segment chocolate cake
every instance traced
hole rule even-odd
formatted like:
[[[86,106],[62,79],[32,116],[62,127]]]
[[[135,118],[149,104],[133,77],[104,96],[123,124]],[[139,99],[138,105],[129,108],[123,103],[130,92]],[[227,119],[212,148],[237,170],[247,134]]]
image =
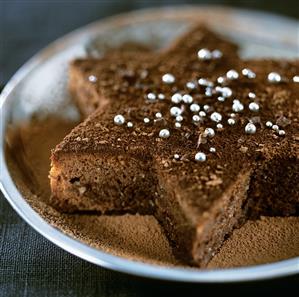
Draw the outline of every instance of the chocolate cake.
[[[248,219],[262,215],[283,216],[297,215],[299,211],[299,128],[298,116],[299,108],[299,61],[243,60],[239,59],[237,46],[202,26],[198,26],[166,48],[155,53],[144,49],[137,51],[115,51],[98,60],[89,58],[73,61],[70,71],[70,89],[81,112],[87,119],[73,130],[52,152],[52,165],[50,174],[52,193],[51,203],[64,212],[96,212],[108,214],[137,213],[154,215],[162,225],[179,259],[204,268],[234,228],[241,226]]]

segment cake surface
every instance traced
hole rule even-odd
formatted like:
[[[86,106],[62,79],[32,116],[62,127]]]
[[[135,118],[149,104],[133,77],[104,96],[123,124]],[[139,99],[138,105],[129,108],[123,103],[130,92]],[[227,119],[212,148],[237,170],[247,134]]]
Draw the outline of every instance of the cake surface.
[[[52,203],[64,212],[93,211],[104,213],[131,213],[154,214],[163,227],[179,258],[189,263],[204,267],[218,250],[227,236],[248,219],[264,215],[277,215],[284,216],[297,215],[299,211],[299,166],[298,155],[299,133],[298,115],[299,109],[299,61],[242,60],[238,57],[237,46],[225,40],[202,26],[198,26],[176,41],[169,47],[158,52],[152,52],[145,49],[113,52],[101,59],[89,59],[77,60],[72,63],[70,73],[70,89],[82,114],[88,118],[73,130],[53,151],[51,173]]]

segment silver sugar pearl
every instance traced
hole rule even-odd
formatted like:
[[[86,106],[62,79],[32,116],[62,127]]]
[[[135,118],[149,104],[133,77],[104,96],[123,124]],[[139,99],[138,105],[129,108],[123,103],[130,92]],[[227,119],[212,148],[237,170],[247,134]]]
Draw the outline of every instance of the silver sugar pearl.
[[[203,107],[204,111],[207,111],[205,112],[209,111],[210,107],[209,105],[204,105]]]
[[[252,123],[248,123],[245,127],[245,132],[248,134],[255,134],[256,132],[256,126]]]
[[[193,112],[199,112],[200,108],[200,106],[198,104],[194,103],[190,105],[190,111]]]
[[[183,102],[187,104],[191,104],[193,101],[193,97],[191,95],[187,94],[185,94],[184,96],[183,94],[182,100],[183,98]]]
[[[88,78],[89,81],[93,83],[95,83],[97,81],[97,77],[94,75],[90,75]]]
[[[221,96],[220,96],[216,99],[220,102],[224,102],[225,100],[225,98]]]
[[[206,128],[204,132],[204,136],[210,137],[214,137],[215,136],[215,132],[214,129],[210,128]]]
[[[268,74],[268,81],[272,83],[277,83],[281,82],[281,78],[280,74],[279,74],[275,72],[272,72]]]
[[[244,110],[244,106],[240,101],[236,99],[236,100],[233,101],[232,110],[235,112],[240,112]]]
[[[196,84],[195,83],[190,81],[191,82],[187,82],[186,85],[187,88],[192,90],[196,88]]]
[[[181,128],[181,126],[182,126],[180,122],[176,122],[175,125],[176,128]]]
[[[162,81],[167,84],[173,84],[175,82],[175,78],[172,74],[168,73],[164,74],[162,77]]]
[[[116,115],[114,118],[114,123],[117,125],[123,125],[125,123],[125,119],[124,116],[123,116],[119,114],[120,115]]]
[[[295,75],[293,78],[293,82],[298,83],[299,83],[299,75]]]
[[[205,96],[210,97],[213,95],[213,89],[211,87],[207,87],[205,91]]]
[[[256,74],[251,70],[247,68],[245,68],[242,70],[242,74],[246,77],[250,79],[256,78]]]
[[[161,93],[159,94],[158,95],[158,99],[163,100],[165,99],[165,95]]]
[[[271,121],[267,121],[266,123],[266,127],[271,128],[272,128],[273,124]]]
[[[217,123],[221,122],[222,118],[222,115],[221,114],[217,112],[213,112],[210,117],[212,121],[217,122]]]
[[[200,117],[197,115],[193,115],[192,117],[192,121],[196,123],[200,121]]]
[[[176,121],[179,122],[183,121],[183,117],[180,115],[178,116],[176,116]]]
[[[205,117],[206,116],[206,112],[202,111],[200,111],[199,114],[200,117]]]
[[[222,91],[222,87],[220,86],[216,86],[215,89],[216,92],[221,93]]]
[[[212,147],[208,150],[212,153],[215,153],[216,152],[216,148],[214,147]]]
[[[178,154],[174,154],[174,158],[175,160],[179,160],[180,159],[180,155]]]
[[[259,105],[257,103],[253,102],[252,101],[249,105],[249,109],[254,112],[260,111],[259,110]]]
[[[212,55],[211,51],[205,48],[201,49],[200,49],[197,54],[197,55],[200,60],[208,60],[212,59]]]
[[[199,162],[203,162],[206,161],[206,154],[202,152],[198,152],[197,154],[196,152],[195,159],[195,160]]]
[[[182,95],[180,93],[176,93],[172,95],[171,100],[173,103],[178,104],[182,101]]]
[[[222,96],[226,98],[233,96],[232,95],[232,90],[228,87],[223,87],[222,90]]]
[[[201,78],[199,79],[198,80],[198,84],[201,86],[207,86],[207,79]]]
[[[256,98],[256,94],[252,92],[250,92],[249,91],[248,96],[250,99],[255,99]]]
[[[279,126],[275,124],[275,125],[272,126],[272,128],[274,131],[278,131],[279,130]]]
[[[162,118],[162,113],[158,112],[155,114],[155,117],[159,119]]]
[[[150,119],[146,117],[143,119],[143,120],[145,124],[148,124],[150,121]]]
[[[160,129],[159,136],[161,138],[166,138],[170,137],[170,131],[167,129],[162,129],[161,131]]]
[[[128,128],[132,128],[133,127],[133,123],[132,122],[128,122],[127,125]]]
[[[217,83],[222,84],[224,83],[225,79],[225,78],[221,76],[217,78]]]
[[[229,118],[227,121],[229,125],[235,125],[236,122],[235,121],[233,118]]]
[[[284,130],[279,130],[278,132],[279,136],[285,136],[285,134],[286,134]]]
[[[231,70],[227,71],[226,75],[227,79],[231,80],[235,80],[238,79],[239,75],[237,71],[235,70]]]
[[[201,86],[212,87],[214,86],[213,82],[209,81],[209,80],[204,78],[200,78],[199,80],[198,78],[198,84]]]
[[[156,100],[156,95],[155,94],[151,92],[152,93],[148,93],[147,95],[147,99],[152,101]]]
[[[176,117],[182,114],[182,110],[178,107],[174,106],[170,108],[170,114],[175,117]]]
[[[143,79],[147,78],[149,73],[148,72],[146,69],[143,69],[140,74],[141,79]]]
[[[236,114],[235,113],[231,113],[230,116],[232,118],[236,117]]]
[[[223,129],[223,125],[220,123],[219,122],[216,126],[218,130],[219,128],[219,130]]]
[[[220,50],[216,49],[212,51],[212,58],[216,59],[220,59],[223,55],[223,54]]]

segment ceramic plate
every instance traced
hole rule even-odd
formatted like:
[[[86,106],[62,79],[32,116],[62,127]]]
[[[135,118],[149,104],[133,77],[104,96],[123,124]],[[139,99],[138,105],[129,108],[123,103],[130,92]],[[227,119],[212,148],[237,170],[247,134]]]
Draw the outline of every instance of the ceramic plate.
[[[209,6],[185,6],[183,7],[149,9],[121,15],[96,22],[75,31],[56,41],[36,55],[22,67],[16,73],[2,92],[0,100],[1,116],[0,160],[1,164],[0,187],[8,201],[19,214],[25,220],[37,231],[54,243],[69,252],[95,264],[119,271],[146,277],[168,280],[191,282],[231,282],[245,280],[256,280],[292,274],[299,272],[299,258],[295,258],[270,264],[233,269],[210,270],[192,269],[159,266],[133,261],[106,253],[88,246],[64,234],[47,223],[30,207],[22,196],[10,174],[4,154],[5,134],[8,126],[15,126],[20,122],[30,118],[33,114],[44,115],[56,113],[69,119],[78,119],[78,113],[68,96],[67,87],[67,70],[69,61],[77,57],[83,57],[87,55],[101,56],[105,48],[118,45],[128,40],[141,42],[155,48],[163,46],[176,36],[187,30],[193,22],[204,21],[215,30],[238,43],[241,47],[241,56],[246,57],[299,57],[299,46],[298,42],[299,25],[297,21],[273,15],[258,12]]]

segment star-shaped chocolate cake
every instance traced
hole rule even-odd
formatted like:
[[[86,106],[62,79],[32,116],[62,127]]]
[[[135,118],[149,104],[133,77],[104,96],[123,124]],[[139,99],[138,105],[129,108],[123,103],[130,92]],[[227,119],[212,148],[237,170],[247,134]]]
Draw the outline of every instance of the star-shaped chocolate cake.
[[[280,216],[299,215],[299,118],[299,61],[243,60],[239,58],[237,46],[199,25],[166,48],[155,52],[140,47],[112,51],[100,59],[89,58],[76,60],[71,64],[69,86],[80,111],[86,119],[78,126],[53,150],[50,176],[52,192],[51,203],[64,212],[90,211],[108,214],[137,213],[154,215],[161,224],[178,258],[190,264],[204,267],[234,229],[240,226],[248,219],[263,215]]]

